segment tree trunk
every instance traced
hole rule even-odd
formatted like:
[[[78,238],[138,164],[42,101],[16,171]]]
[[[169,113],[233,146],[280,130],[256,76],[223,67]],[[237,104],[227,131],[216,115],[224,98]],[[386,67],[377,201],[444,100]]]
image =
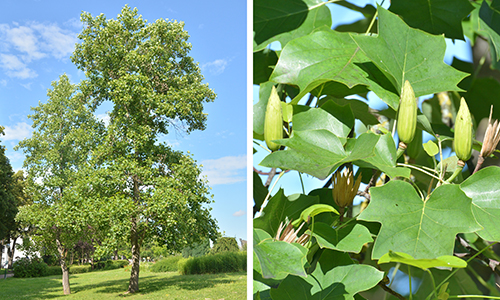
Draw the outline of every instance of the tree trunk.
[[[71,294],[70,286],[69,281],[69,272],[68,268],[66,264],[66,260],[67,250],[65,249],[64,248],[59,239],[56,239],[57,247],[58,248],[60,265],[62,270],[62,282],[64,294],[67,295]]]
[[[12,242],[12,246],[11,248],[7,247],[8,261],[8,269],[12,269],[13,267],[13,261],[15,253],[15,249],[16,245],[17,237],[15,237]]]
[[[132,256],[132,264],[131,273],[128,291],[130,293],[134,293],[139,291],[139,282],[140,260],[140,252],[139,239],[137,229],[137,221],[136,217],[132,217],[131,239],[132,249],[131,248]]]

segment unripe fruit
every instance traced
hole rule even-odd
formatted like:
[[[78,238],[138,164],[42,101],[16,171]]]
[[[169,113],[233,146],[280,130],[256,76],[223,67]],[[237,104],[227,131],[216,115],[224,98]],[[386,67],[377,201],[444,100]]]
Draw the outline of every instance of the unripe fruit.
[[[459,110],[456,117],[455,124],[454,142],[455,152],[458,158],[464,162],[468,160],[471,156],[472,148],[472,121],[470,113],[466,102],[462,96]]]
[[[283,139],[283,121],[281,103],[279,96],[275,87],[273,86],[267,105],[266,110],[264,126],[264,138],[267,146],[271,151],[275,151],[279,149],[280,145],[271,141],[276,140]]]
[[[412,141],[415,135],[416,126],[417,120],[417,104],[414,92],[408,80],[406,80],[403,87],[401,95],[401,99],[398,116],[397,125],[398,135],[401,142],[408,144]]]

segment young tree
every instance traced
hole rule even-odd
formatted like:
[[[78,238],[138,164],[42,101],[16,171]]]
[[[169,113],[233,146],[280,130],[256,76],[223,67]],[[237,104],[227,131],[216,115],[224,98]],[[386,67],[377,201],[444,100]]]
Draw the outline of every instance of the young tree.
[[[13,268],[13,261],[17,244],[17,240],[22,236],[26,236],[26,235],[29,230],[29,225],[21,223],[19,220],[15,220],[12,225],[5,241],[10,241],[10,247],[7,248],[8,262],[8,268]],[[26,193],[25,194],[26,182],[23,170],[19,170],[12,176],[13,182],[13,189],[12,191],[15,198],[16,208],[16,215],[17,213],[17,207],[18,207],[30,204],[30,199]]]
[[[31,237],[38,242],[38,246],[56,250],[62,271],[62,281],[64,294],[70,294],[69,275],[67,264],[68,253],[79,240],[89,240],[85,235],[90,235],[89,224],[90,214],[96,210],[91,208],[86,198],[77,188],[81,172],[90,157],[90,151],[95,147],[94,143],[99,141],[99,132],[104,125],[98,122],[92,112],[86,108],[84,99],[81,95],[76,93],[76,87],[70,83],[69,79],[66,75],[62,75],[57,82],[52,82],[52,89],[47,92],[49,99],[47,103],[40,103],[38,107],[33,108],[34,113],[28,117],[33,120],[33,134],[31,138],[27,138],[20,142],[18,147],[22,148],[26,157],[24,164],[28,174],[27,190],[34,202],[20,208],[19,220],[31,224],[34,228],[35,233]]]
[[[107,19],[103,14],[93,17],[88,13],[83,13],[81,18],[85,26],[79,37],[82,41],[76,47],[72,60],[80,70],[84,71],[87,77],[80,86],[82,92],[95,108],[106,101],[112,102],[113,108],[109,114],[110,118],[104,141],[95,151],[94,156],[101,168],[92,173],[93,190],[99,193],[111,218],[111,236],[129,236],[133,263],[128,291],[132,293],[139,290],[139,274],[140,248],[146,240],[155,238],[167,247],[180,250],[186,245],[203,237],[215,238],[217,227],[205,205],[210,203],[206,182],[200,178],[200,169],[191,157],[173,149],[159,138],[173,128],[188,133],[194,130],[204,130],[207,115],[203,113],[203,104],[214,100],[215,94],[203,81],[198,65],[188,55],[191,45],[187,42],[188,34],[183,28],[183,23],[172,22],[161,19],[149,24],[134,10],[126,5],[116,19]]]
[[[219,237],[216,242],[215,242],[213,247],[210,252],[213,254],[224,252],[235,252],[239,251],[239,248],[236,239],[233,237]]]

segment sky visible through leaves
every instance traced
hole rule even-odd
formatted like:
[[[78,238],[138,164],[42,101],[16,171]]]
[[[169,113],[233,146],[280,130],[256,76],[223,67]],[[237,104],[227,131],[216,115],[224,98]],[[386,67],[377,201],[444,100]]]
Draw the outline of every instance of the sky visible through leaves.
[[[207,130],[188,134],[173,131],[167,136],[161,137],[160,141],[166,141],[176,149],[191,152],[198,163],[203,165],[203,174],[207,176],[214,196],[212,215],[217,219],[220,230],[225,236],[247,239],[246,200],[246,169],[247,165],[246,150],[246,94],[246,23],[246,3],[242,1],[197,1],[193,2],[175,1],[54,1],[33,0],[21,1],[3,1],[0,25],[0,125],[4,126],[6,135],[0,138],[7,149],[6,153],[15,172],[22,168],[24,158],[23,153],[12,149],[21,140],[31,136],[30,108],[47,101],[46,93],[51,83],[65,73],[75,85],[86,76],[71,63],[70,57],[78,40],[77,36],[81,29],[80,15],[83,10],[95,16],[102,13],[108,18],[115,18],[125,4],[138,8],[138,13],[151,22],[160,18],[183,21],[190,36],[189,41],[192,45],[191,55],[199,64],[206,81],[218,96],[215,102],[205,106],[205,111],[208,115]],[[97,113],[99,118],[107,118],[106,111],[112,107],[104,105]]]

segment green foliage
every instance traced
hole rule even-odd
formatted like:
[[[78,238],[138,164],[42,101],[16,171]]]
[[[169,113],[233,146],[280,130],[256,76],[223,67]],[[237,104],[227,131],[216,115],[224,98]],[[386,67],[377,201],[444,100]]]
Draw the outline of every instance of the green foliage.
[[[37,277],[46,276],[48,267],[41,259],[37,258],[30,259],[26,257],[15,261],[13,265],[14,277],[26,278],[29,277]]]
[[[18,205],[18,199],[16,199],[16,181],[14,178],[14,174],[9,160],[5,154],[5,146],[0,145],[0,221],[0,241],[8,236],[10,232],[16,229],[17,225],[15,221],[15,217],[18,211],[17,207]],[[0,126],[0,138],[3,134],[3,127]]]
[[[211,255],[212,254],[216,254],[224,252],[236,252],[240,250],[238,244],[236,240],[236,238],[228,237],[219,237],[210,250]]]
[[[394,291],[398,287],[387,283],[395,275],[394,268],[422,282],[417,291],[414,284],[410,299],[459,298],[463,295],[500,295],[494,281],[496,270],[484,267],[500,258],[490,245],[499,241],[499,166],[480,167],[482,163],[499,165],[488,157],[478,159],[481,144],[497,146],[492,140],[483,139],[487,118],[493,105],[493,119],[500,119],[500,105],[498,75],[490,69],[500,70],[500,18],[498,12],[500,1],[438,0],[422,1],[392,0],[389,9],[368,5],[361,7],[346,1],[323,2],[303,0],[288,2],[254,1],[254,84],[259,86],[259,99],[253,109],[253,134],[256,153],[266,148],[263,136],[266,104],[274,86],[288,113],[283,124],[287,135],[276,142],[282,149],[264,155],[255,168],[275,168],[267,178],[254,171],[254,242],[253,247],[254,299],[307,299],[406,299]],[[406,152],[400,147],[398,133],[408,120],[397,120],[403,85],[407,80],[418,97],[432,95],[426,100],[418,99],[421,109],[416,115],[416,136]],[[335,172],[341,172],[344,168],[356,170],[366,187],[362,186],[354,205],[341,211],[335,203],[330,186]],[[472,43],[489,44],[489,52],[473,51],[473,64],[455,60],[451,66],[443,61],[447,45],[445,37],[464,40],[467,35]],[[471,155],[458,155],[467,160],[467,171],[453,152],[448,158],[445,153],[460,141],[458,105],[462,96],[470,110],[472,120],[466,129],[479,134],[458,154],[469,153],[472,143],[475,151]],[[303,177],[302,172],[315,177],[320,188],[310,191],[304,183],[301,193],[289,195],[286,188],[263,186],[277,174],[281,177]],[[322,15],[325,10],[336,10],[339,6],[363,14],[363,19],[331,29],[331,19]],[[372,95],[381,99],[389,107],[381,111],[370,106]],[[281,42],[281,51],[269,46],[273,41]]]
[[[174,272],[178,271],[178,264],[179,260],[181,260],[183,256],[177,255],[175,256],[170,256],[162,259],[156,262],[151,266],[150,271],[153,272]]]
[[[195,243],[191,246],[185,247],[182,251],[182,257],[186,258],[191,257],[195,257],[207,255],[210,250],[210,242],[208,239],[197,243]]]
[[[247,260],[247,256],[246,252],[225,252],[221,253],[199,257],[195,257],[179,260],[178,265],[178,270],[181,275],[200,274],[211,274],[237,272],[246,270]]]

